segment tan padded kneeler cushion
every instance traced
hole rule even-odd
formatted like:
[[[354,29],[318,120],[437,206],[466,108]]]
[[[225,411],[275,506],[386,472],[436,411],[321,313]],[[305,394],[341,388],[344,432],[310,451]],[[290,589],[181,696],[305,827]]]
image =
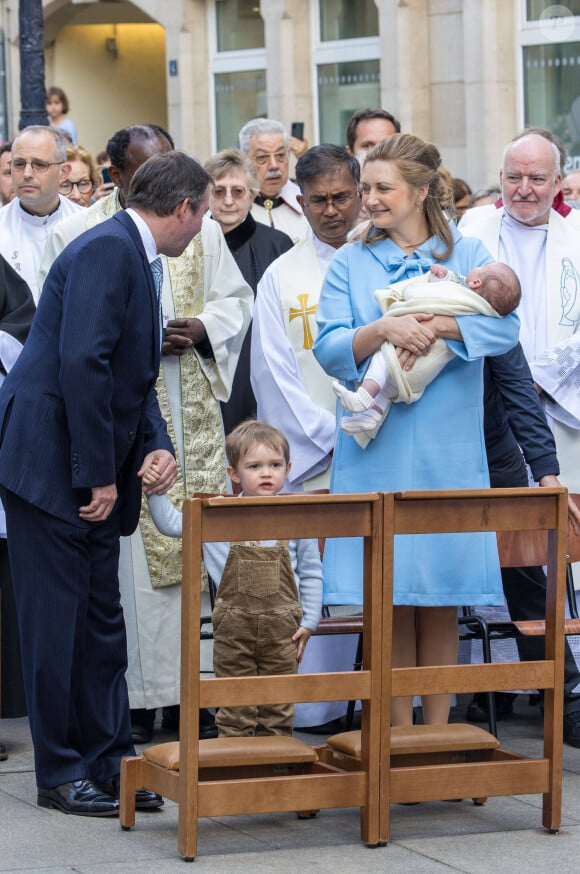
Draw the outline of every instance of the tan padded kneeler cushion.
[[[431,753],[460,750],[495,749],[499,747],[498,739],[485,730],[473,725],[465,724],[449,724],[445,725],[428,725],[396,726],[391,729],[391,753],[395,755],[409,755],[419,753]],[[337,734],[327,739],[327,745],[336,750],[357,759],[361,759],[361,730]]]
[[[295,738],[279,736],[267,736],[263,737],[233,737],[209,739],[199,741],[199,767],[203,768],[316,762],[318,757],[314,749],[307,744]],[[149,747],[143,751],[144,758],[153,763],[170,770],[179,770],[179,742],[170,742]]]

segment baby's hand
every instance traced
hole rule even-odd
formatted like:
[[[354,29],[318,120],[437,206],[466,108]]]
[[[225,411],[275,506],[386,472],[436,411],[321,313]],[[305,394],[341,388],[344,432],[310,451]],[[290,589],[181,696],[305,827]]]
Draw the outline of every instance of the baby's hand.
[[[157,462],[155,459],[148,467],[145,471],[142,477],[142,482],[144,486],[153,486],[160,476],[156,468]]]
[[[430,268],[430,272],[438,279],[445,279],[448,272],[447,268],[440,264],[432,264]]]
[[[292,637],[292,640],[297,643],[297,652],[296,659],[299,664],[302,659],[306,645],[313,632],[301,626],[299,628]]]

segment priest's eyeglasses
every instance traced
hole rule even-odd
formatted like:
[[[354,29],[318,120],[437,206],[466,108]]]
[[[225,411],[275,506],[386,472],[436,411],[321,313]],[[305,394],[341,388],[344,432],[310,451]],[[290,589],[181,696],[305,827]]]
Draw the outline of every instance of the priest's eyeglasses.
[[[51,166],[60,165],[66,162],[63,161],[53,162],[48,162],[36,159],[28,161],[24,159],[15,158],[10,163],[11,169],[18,173],[21,173],[25,171],[27,165],[31,167],[33,173],[41,175],[47,173]]]
[[[343,208],[350,204],[355,196],[354,192],[343,191],[333,195],[313,195],[308,198],[304,198],[304,202],[310,206],[313,209],[317,210],[326,208],[326,207],[329,202],[336,208]]]
[[[234,200],[242,200],[248,192],[248,188],[241,186],[236,186],[218,185],[220,186],[215,186],[212,193],[214,198],[218,200],[224,200],[229,193]]]
[[[93,190],[93,182],[89,179],[82,179],[75,182],[68,180],[62,182],[59,187],[61,193],[68,196],[72,191],[75,186],[80,194],[85,194]]]
[[[252,158],[253,163],[262,166],[267,165],[272,157],[277,164],[286,164],[288,161],[288,152],[281,150],[275,153],[260,153]]]

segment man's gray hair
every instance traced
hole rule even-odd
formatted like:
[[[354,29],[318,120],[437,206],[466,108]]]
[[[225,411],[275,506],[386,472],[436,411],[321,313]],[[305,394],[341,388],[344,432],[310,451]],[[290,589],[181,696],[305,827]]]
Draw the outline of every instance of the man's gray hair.
[[[30,133],[35,134],[47,134],[54,140],[55,150],[55,162],[65,162],[68,155],[66,155],[68,143],[58,130],[46,125],[30,125],[21,130],[13,140],[13,147],[22,135]]]
[[[209,185],[213,184],[212,178],[197,161],[180,151],[171,151],[153,156],[138,168],[131,181],[126,202],[126,206],[140,208],[146,212],[161,216],[167,216],[173,213],[177,206],[188,199],[194,212],[198,209]]]
[[[239,142],[241,151],[247,153],[249,150],[252,138],[257,135],[270,134],[283,135],[285,146],[288,147],[288,135],[286,130],[281,122],[275,120],[264,118],[256,118],[247,122],[241,129],[239,133]]]

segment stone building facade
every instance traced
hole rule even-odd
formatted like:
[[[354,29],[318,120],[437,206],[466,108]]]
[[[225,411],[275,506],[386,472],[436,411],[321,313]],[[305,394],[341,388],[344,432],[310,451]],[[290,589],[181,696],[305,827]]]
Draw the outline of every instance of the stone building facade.
[[[572,154],[572,163],[580,163],[580,1],[570,0],[564,5],[535,0],[132,0],[44,0],[47,85],[57,84],[66,91],[82,143],[95,153],[103,148],[110,133],[130,123],[149,120],[168,127],[180,147],[204,159],[218,148],[234,143],[238,128],[253,115],[267,115],[285,122],[303,121],[309,143],[328,141],[344,143],[345,125],[354,108],[380,105],[400,118],[403,128],[438,143],[449,171],[478,188],[496,181],[502,147],[524,124],[542,124],[563,137]],[[19,62],[16,3],[0,0],[6,59],[6,137],[14,133],[18,123]]]

